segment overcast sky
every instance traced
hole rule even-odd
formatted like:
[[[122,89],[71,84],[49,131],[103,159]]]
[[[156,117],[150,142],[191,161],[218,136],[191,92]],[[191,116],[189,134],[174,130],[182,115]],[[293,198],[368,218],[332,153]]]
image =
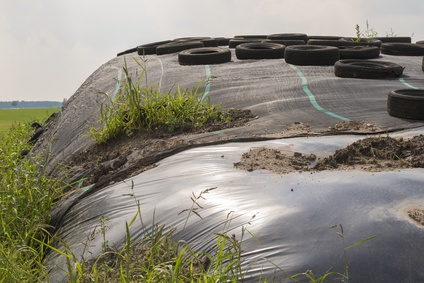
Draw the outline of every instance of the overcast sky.
[[[25,100],[49,100],[60,101],[73,95],[79,86],[99,67],[114,57],[119,52],[145,43],[188,36],[222,36],[229,37],[246,34],[266,34],[296,32],[305,33],[309,35],[327,35],[354,36],[356,23],[364,29],[367,18],[372,27],[382,36],[392,31],[399,36],[413,36],[412,41],[424,40],[424,0],[236,0],[47,0],[0,0],[0,80],[1,86],[0,101]]]

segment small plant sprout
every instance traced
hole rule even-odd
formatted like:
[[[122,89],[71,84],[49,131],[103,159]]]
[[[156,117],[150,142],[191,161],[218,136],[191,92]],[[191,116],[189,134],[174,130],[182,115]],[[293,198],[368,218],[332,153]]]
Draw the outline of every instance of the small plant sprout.
[[[357,23],[355,28],[356,32],[356,39],[352,41],[356,42],[360,42],[361,40],[361,34],[360,27]]]
[[[109,228],[107,225],[108,220],[109,222],[109,218],[107,218],[102,215],[100,218],[100,230],[98,231],[102,236],[103,241],[102,242],[102,251],[105,252],[109,249],[108,241],[106,238],[106,232]]]
[[[374,30],[375,29],[370,27],[369,22],[370,21],[366,20],[366,29],[363,31],[361,31],[360,27],[357,23],[355,27],[356,34],[356,38],[354,39],[352,39],[352,41],[357,42],[361,42],[362,40],[363,39],[368,40],[374,38],[378,36],[378,33]]]
[[[377,31],[373,30],[375,29],[370,27],[368,19],[366,21],[366,29],[363,34],[364,37],[369,39],[370,38],[374,38],[378,36],[378,35]]]
[[[391,27],[389,32],[386,31],[386,36],[389,37],[396,37],[397,35],[393,30]]]
[[[192,198],[191,196],[192,205],[190,208],[182,210],[182,211],[178,213],[181,214],[187,211],[189,212],[183,227],[183,230],[185,230],[187,223],[191,213],[195,214],[196,215],[201,219],[203,219],[199,213],[197,211],[198,209],[202,209],[203,207],[199,204],[199,200],[202,199],[204,200],[205,199],[203,195],[208,193],[216,189],[216,187],[212,187],[214,188],[209,188],[201,191],[197,197],[192,191]]]
[[[350,283],[349,274],[349,263],[347,257],[347,250],[348,250],[355,247],[360,245],[376,237],[377,236],[376,234],[361,240],[351,245],[347,246],[346,247],[345,235],[344,230],[342,224],[337,224],[339,225],[335,225],[331,226],[331,228],[335,228],[339,227],[340,231],[336,233],[341,237],[343,244],[344,247],[343,252],[343,258],[345,267],[343,273],[336,273],[341,276],[342,282]]]

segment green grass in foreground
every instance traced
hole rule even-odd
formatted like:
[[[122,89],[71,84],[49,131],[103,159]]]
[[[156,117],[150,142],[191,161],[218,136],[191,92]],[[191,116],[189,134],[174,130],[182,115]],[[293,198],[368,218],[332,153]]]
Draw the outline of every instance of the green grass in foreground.
[[[342,224],[336,225],[329,228],[339,228],[337,233],[341,238],[344,246],[343,251],[344,270],[340,272],[329,270],[322,275],[316,275],[311,270],[291,275],[267,258],[258,258],[247,263],[242,256],[243,251],[242,247],[245,236],[250,236],[259,241],[246,227],[251,226],[255,215],[240,227],[241,233],[238,238],[231,227],[233,212],[228,213],[221,232],[212,233],[210,238],[216,245],[208,252],[194,250],[188,242],[176,239],[174,235],[175,229],[166,229],[165,225],[160,226],[154,223],[150,228],[145,227],[141,214],[140,205],[133,192],[132,195],[139,209],[130,222],[125,223],[126,236],[123,244],[119,247],[110,247],[106,235],[109,219],[100,216],[99,223],[87,236],[87,241],[81,244],[88,247],[96,234],[100,234],[103,240],[102,247],[103,252],[95,258],[88,260],[76,257],[70,248],[64,243],[65,248],[61,250],[51,247],[54,251],[67,258],[67,269],[63,270],[67,273],[70,283],[101,282],[108,283],[137,282],[160,283],[164,282],[177,283],[212,283],[219,282],[236,283],[243,282],[249,269],[260,269],[267,265],[274,269],[274,273],[269,277],[259,274],[255,281],[259,283],[289,282],[298,283],[302,282],[321,283],[336,280],[340,282],[349,283],[349,264],[346,251],[372,239],[377,235],[373,235],[347,247],[344,231]],[[218,188],[209,188],[191,196],[192,206],[181,211],[180,214],[188,212],[183,229],[185,229],[188,219],[193,216],[202,219],[200,215],[202,207],[200,202],[206,199],[206,194]],[[141,223],[142,238],[135,240],[130,234],[130,228],[137,220]]]
[[[42,262],[44,255],[44,246],[37,241],[45,241],[47,236],[44,230],[48,221],[47,212],[51,209],[55,199],[59,197],[62,191],[57,181],[45,177],[42,171],[42,161],[38,158],[21,158],[20,154],[23,149],[32,148],[27,142],[33,133],[30,122],[16,124],[0,134],[0,264],[0,282],[38,282],[45,272]]]
[[[63,194],[58,180],[47,179],[42,170],[43,161],[35,157],[29,159],[20,157],[20,151],[30,146],[26,143],[33,131],[28,122],[15,125],[0,138],[0,282],[49,282],[44,260],[46,250],[50,247],[53,251],[61,254],[68,259],[68,268],[64,267],[71,283],[88,282],[176,282],[210,283],[215,282],[243,282],[245,275],[249,268],[261,268],[261,262],[274,265],[276,273],[272,278],[257,277],[257,282],[267,283],[288,280],[292,282],[302,282],[298,279],[305,279],[309,282],[323,282],[338,276],[342,282],[349,282],[347,251],[375,237],[374,235],[349,246],[345,243],[343,227],[339,225],[340,230],[339,234],[344,244],[343,254],[345,269],[341,272],[329,271],[322,275],[316,275],[310,271],[290,275],[264,257],[248,264],[247,270],[242,270],[242,245],[245,234],[254,237],[245,227],[250,225],[250,221],[241,227],[242,231],[240,239],[230,234],[229,229],[232,217],[230,212],[221,232],[211,235],[211,239],[216,242],[215,248],[207,253],[193,250],[189,243],[174,238],[173,229],[165,233],[165,226],[154,225],[149,229],[143,226],[139,201],[133,198],[139,209],[130,222],[126,224],[126,236],[122,247],[115,248],[109,246],[104,232],[108,229],[107,219],[100,217],[100,224],[87,237],[87,247],[90,243],[91,235],[101,234],[103,238],[103,253],[91,261],[76,258],[68,247],[60,250],[50,246],[50,238],[45,230],[49,220],[47,216],[57,198]],[[206,198],[206,194],[216,188],[210,188],[191,196],[192,206],[179,213],[188,212],[187,218],[200,215],[202,206],[199,202]],[[141,240],[133,240],[129,231],[135,221],[140,221],[143,231]]]
[[[139,209],[131,221],[125,225],[126,235],[122,247],[110,247],[106,238],[107,220],[100,215],[99,224],[87,237],[87,248],[95,234],[101,234],[103,241],[103,253],[92,260],[78,259],[61,239],[54,238],[63,244],[64,250],[51,246],[51,236],[45,231],[49,222],[48,213],[56,200],[62,196],[61,180],[53,180],[46,177],[43,171],[43,160],[37,157],[21,158],[20,152],[31,147],[27,142],[33,133],[28,120],[43,120],[58,110],[57,108],[0,110],[0,121],[14,125],[8,130],[0,131],[0,282],[49,282],[44,260],[48,248],[66,257],[68,265],[65,270],[71,283],[90,282],[150,282],[154,283],[171,282],[187,282],[198,283],[227,282],[234,283],[243,282],[248,269],[261,268],[263,262],[275,267],[276,273],[272,279],[259,276],[256,281],[265,283],[287,281],[300,282],[297,278],[323,283],[327,278],[339,277],[342,282],[349,282],[347,250],[357,246],[375,237],[374,235],[349,246],[346,245],[342,225],[333,226],[341,228],[339,234],[344,244],[343,257],[345,268],[342,272],[329,271],[322,275],[316,275],[311,271],[295,274],[289,274],[266,258],[247,263],[247,270],[242,269],[242,245],[244,237],[249,235],[255,238],[246,227],[250,225],[250,221],[241,227],[241,234],[239,238],[229,233],[232,213],[228,214],[222,231],[211,235],[211,240],[216,243],[215,247],[207,253],[203,251],[196,251],[185,241],[176,239],[173,234],[174,230],[153,224],[150,230],[143,226],[139,200],[133,198]],[[102,121],[106,126],[104,130],[91,132],[97,142],[104,142],[119,134],[130,134],[141,126],[151,130],[157,127],[164,127],[171,131],[177,126],[188,124],[196,128],[209,119],[226,119],[220,115],[219,107],[200,99],[198,88],[193,91],[181,91],[178,87],[176,92],[160,93],[150,87],[140,88],[141,75],[135,84],[128,75],[128,70],[124,69],[127,76],[127,80],[117,99],[111,101],[110,106],[102,106]],[[193,202],[191,207],[180,212],[188,212],[183,231],[189,218],[195,216],[202,218],[197,210],[202,208],[200,203],[213,188],[189,196]],[[133,239],[130,234],[130,228],[136,221],[140,221],[143,234],[140,240]],[[140,101],[142,93],[144,100]],[[27,122],[16,123],[23,120]]]
[[[4,132],[8,129],[13,125],[20,122],[23,122],[39,120],[42,121],[48,118],[52,113],[59,112],[60,108],[24,108],[20,109],[0,109],[0,133]]]

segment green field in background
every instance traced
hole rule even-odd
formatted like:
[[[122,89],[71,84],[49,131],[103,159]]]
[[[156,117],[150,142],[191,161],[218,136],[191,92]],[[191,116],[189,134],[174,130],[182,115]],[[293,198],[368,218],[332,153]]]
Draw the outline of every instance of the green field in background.
[[[30,122],[35,121],[44,122],[52,113],[59,112],[61,108],[24,108],[20,109],[0,109],[0,133],[8,129],[13,125],[20,122]]]

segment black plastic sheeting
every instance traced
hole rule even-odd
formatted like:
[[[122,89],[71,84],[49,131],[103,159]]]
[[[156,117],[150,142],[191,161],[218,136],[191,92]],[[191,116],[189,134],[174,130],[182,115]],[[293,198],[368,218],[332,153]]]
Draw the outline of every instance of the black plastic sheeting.
[[[424,125],[422,121],[407,120],[389,116],[387,112],[387,96],[390,91],[409,87],[414,88],[424,88],[424,75],[422,71],[422,57],[381,55],[378,59],[397,63],[404,67],[404,75],[398,79],[373,80],[342,78],[334,76],[334,66],[296,66],[288,64],[283,59],[263,60],[238,60],[232,49],[232,61],[224,64],[199,66],[179,66],[177,54],[155,55],[147,55],[144,59],[135,53],[117,57],[109,61],[93,73],[67,102],[61,114],[32,150],[37,154],[42,154],[48,147],[50,159],[46,165],[48,173],[58,169],[56,164],[66,164],[72,156],[90,147],[94,142],[86,135],[90,125],[98,125],[99,113],[102,103],[106,103],[104,92],[108,93],[111,98],[115,97],[124,79],[124,73],[122,69],[126,62],[129,72],[135,79],[141,71],[134,58],[140,61],[146,60],[148,82],[162,91],[167,91],[178,86],[182,88],[193,88],[204,80],[203,90],[212,103],[218,103],[227,108],[251,109],[258,117],[247,127],[228,129],[218,133],[211,133],[210,138],[235,136],[246,137],[274,134],[282,131],[296,121],[313,126],[312,131],[321,131],[339,122],[353,120],[364,120],[372,122],[389,131],[410,128]]]
[[[244,224],[260,241],[246,236],[243,246],[244,267],[252,283],[260,273],[273,277],[275,269],[265,258],[269,259],[290,274],[312,269],[317,274],[322,274],[331,267],[336,271],[343,271],[343,244],[332,225],[342,224],[345,230],[347,246],[376,233],[376,238],[348,251],[350,266],[351,282],[417,282],[424,281],[421,257],[424,251],[424,230],[409,219],[406,212],[411,207],[424,208],[424,180],[422,168],[376,173],[353,171],[332,171],[316,173],[294,173],[283,175],[262,171],[247,172],[234,169],[233,165],[249,148],[262,145],[283,148],[290,152],[314,153],[319,156],[326,156],[356,140],[362,136],[294,138],[252,143],[233,143],[190,149],[160,161],[159,166],[127,180],[92,193],[89,187],[83,188],[63,203],[64,219],[58,235],[79,258],[95,256],[101,251],[101,234],[87,244],[87,237],[99,223],[100,215],[109,218],[106,236],[110,245],[122,243],[125,236],[125,221],[130,221],[136,212],[135,198],[141,201],[144,225],[151,228],[153,215],[155,223],[177,229],[175,236],[188,242],[197,250],[210,251],[214,244],[214,233],[223,231],[225,226],[239,237]],[[238,60],[232,51],[232,61],[224,64],[200,66],[180,66],[176,54],[145,56],[148,83],[168,92],[171,88],[194,88],[203,80],[204,97],[227,108],[251,109],[258,117],[246,126],[192,136],[192,140],[213,141],[220,138],[230,141],[235,139],[269,137],[284,131],[293,123],[300,122],[312,126],[311,131],[320,132],[342,121],[364,120],[376,124],[388,132],[419,127],[417,131],[402,132],[391,136],[409,136],[423,133],[424,122],[396,118],[387,114],[387,96],[390,91],[405,88],[424,88],[424,75],[422,71],[422,57],[415,57],[383,55],[378,59],[397,63],[405,67],[403,76],[397,79],[374,80],[341,78],[334,76],[334,66],[295,66],[287,64],[284,59],[266,60]],[[99,112],[107,91],[112,98],[116,96],[125,78],[122,67],[126,64],[134,79],[141,70],[132,57],[143,60],[134,53],[112,59],[93,73],[67,102],[60,114],[49,124],[33,149],[34,154],[48,154],[46,168],[50,175],[60,174],[60,164],[66,164],[72,157],[93,145],[91,138],[86,135],[90,126],[98,124]],[[47,259],[52,282],[66,282],[65,259],[52,252]],[[217,188],[205,195],[200,212],[203,220],[192,214],[184,230],[187,213],[177,214],[192,205],[190,196],[212,187]],[[136,221],[131,229],[134,237],[141,236],[140,223]],[[83,172],[70,168],[66,173],[78,180]]]
[[[211,251],[215,243],[214,233],[226,231],[240,238],[243,225],[258,239],[245,235],[242,245],[244,262],[243,267],[247,272],[246,282],[256,282],[259,274],[280,278],[285,276],[266,260],[270,260],[289,274],[306,271],[311,268],[315,274],[322,274],[332,267],[334,271],[343,272],[343,244],[336,228],[329,227],[338,224],[344,225],[346,247],[376,233],[376,238],[348,250],[349,271],[351,282],[423,282],[424,228],[415,224],[407,215],[408,209],[417,208],[424,209],[424,169],[409,169],[375,173],[351,170],[347,171],[299,172],[281,175],[265,171],[242,171],[234,168],[233,163],[239,161],[242,154],[251,148],[260,146],[275,147],[290,154],[294,152],[313,153],[320,157],[324,157],[364,136],[349,135],[320,137],[279,139],[271,141],[248,143],[235,143],[191,149],[162,160],[157,167],[125,181],[114,184],[83,199],[68,212],[58,235],[72,250],[79,259],[84,251],[86,259],[97,255],[101,251],[102,235],[97,233],[92,241],[87,242],[88,235],[99,225],[101,216],[108,218],[106,235],[109,245],[121,244],[125,237],[125,221],[129,222],[137,212],[136,200],[140,201],[144,225],[148,230],[154,223],[177,229],[174,237],[187,241],[197,250]],[[59,267],[65,268],[65,259],[56,253],[50,253],[47,263],[50,268],[51,282],[66,282],[66,277]],[[204,195],[205,199],[199,201],[203,208],[197,211],[203,219],[191,214],[184,230],[187,213],[178,214],[192,205],[191,196],[211,187],[217,188]],[[410,137],[424,133],[424,127],[413,131],[393,133],[391,137]],[[130,229],[133,237],[141,237],[143,229],[137,220]]]

